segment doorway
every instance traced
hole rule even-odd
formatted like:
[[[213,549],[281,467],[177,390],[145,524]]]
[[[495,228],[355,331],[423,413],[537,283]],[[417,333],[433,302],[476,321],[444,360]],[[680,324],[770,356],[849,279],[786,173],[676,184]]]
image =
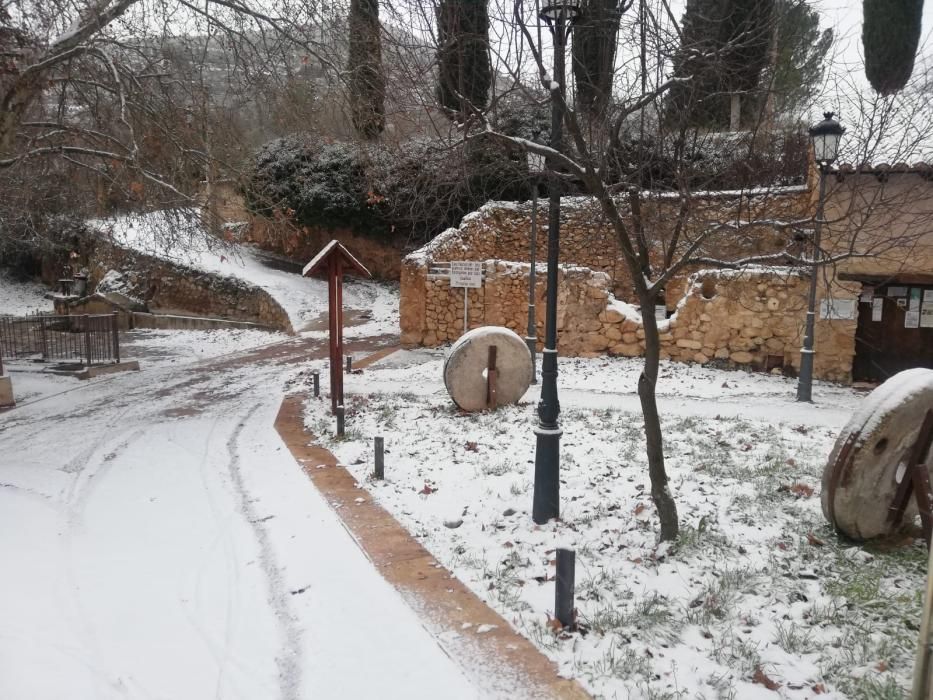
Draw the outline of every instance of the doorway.
[[[852,370],[853,380],[878,383],[903,370],[918,367],[933,368],[933,284],[915,284],[894,280],[875,286],[864,283],[860,299],[856,337],[856,350]]]

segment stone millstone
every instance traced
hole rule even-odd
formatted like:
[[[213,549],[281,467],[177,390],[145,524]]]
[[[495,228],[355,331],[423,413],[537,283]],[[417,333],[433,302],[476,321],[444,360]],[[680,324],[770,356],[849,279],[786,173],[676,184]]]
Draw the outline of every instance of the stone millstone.
[[[497,405],[516,403],[525,393],[530,385],[532,377],[532,358],[525,341],[507,327],[487,326],[469,331],[454,343],[447,355],[444,367],[444,382],[449,394],[458,407],[466,411],[478,411],[487,409],[487,385],[486,374],[489,347],[496,345],[497,391]]]
[[[907,463],[927,411],[933,409],[933,370],[918,368],[898,373],[886,381],[865,398],[861,406],[839,435],[823,473],[821,498],[823,513],[838,531],[855,540],[866,540],[892,534],[896,529],[888,519],[889,508],[893,502],[898,485],[905,474]],[[909,525],[919,515],[915,499],[911,497],[902,522]],[[847,442],[852,442],[849,450],[843,449]],[[930,454],[924,462],[931,465]]]

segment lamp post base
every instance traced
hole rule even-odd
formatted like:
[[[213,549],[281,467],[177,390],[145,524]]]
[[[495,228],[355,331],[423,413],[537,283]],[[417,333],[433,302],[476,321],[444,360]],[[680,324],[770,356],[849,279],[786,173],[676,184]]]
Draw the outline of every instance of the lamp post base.
[[[797,402],[812,402],[812,386],[814,350],[805,348],[801,350],[801,360],[797,391]]]
[[[533,385],[537,384],[537,370],[536,355],[537,339],[533,337],[526,337],[525,341],[531,355],[532,365],[532,373],[531,384]]]
[[[559,447],[562,431],[559,427],[549,428],[539,425],[534,430],[536,438],[534,489],[532,519],[537,524],[545,524],[551,519],[559,517],[559,494],[560,490],[559,473]]]

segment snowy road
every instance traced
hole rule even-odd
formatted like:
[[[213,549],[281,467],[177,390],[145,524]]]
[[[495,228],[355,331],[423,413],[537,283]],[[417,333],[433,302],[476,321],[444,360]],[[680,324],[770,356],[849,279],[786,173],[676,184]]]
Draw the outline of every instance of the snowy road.
[[[298,368],[272,359],[246,363],[229,357],[178,365],[164,361],[145,371],[63,386],[68,392],[34,399],[0,417],[0,698],[7,700],[138,698],[381,698],[476,697],[476,692],[389,585],[379,576],[294,461],[272,427],[286,381]],[[278,346],[297,348],[300,340]]]

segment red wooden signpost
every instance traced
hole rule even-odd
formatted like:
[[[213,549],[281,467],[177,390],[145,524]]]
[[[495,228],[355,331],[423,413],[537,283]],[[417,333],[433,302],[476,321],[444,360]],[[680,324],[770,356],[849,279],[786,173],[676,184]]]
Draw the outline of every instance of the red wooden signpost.
[[[371,277],[371,273],[336,240],[332,240],[303,268],[303,275],[306,276],[326,270],[328,277],[328,298],[330,361],[330,383],[332,411],[336,415],[338,406],[343,406],[343,376],[342,371],[343,349],[343,339],[342,278],[345,273],[355,274],[365,277]]]

